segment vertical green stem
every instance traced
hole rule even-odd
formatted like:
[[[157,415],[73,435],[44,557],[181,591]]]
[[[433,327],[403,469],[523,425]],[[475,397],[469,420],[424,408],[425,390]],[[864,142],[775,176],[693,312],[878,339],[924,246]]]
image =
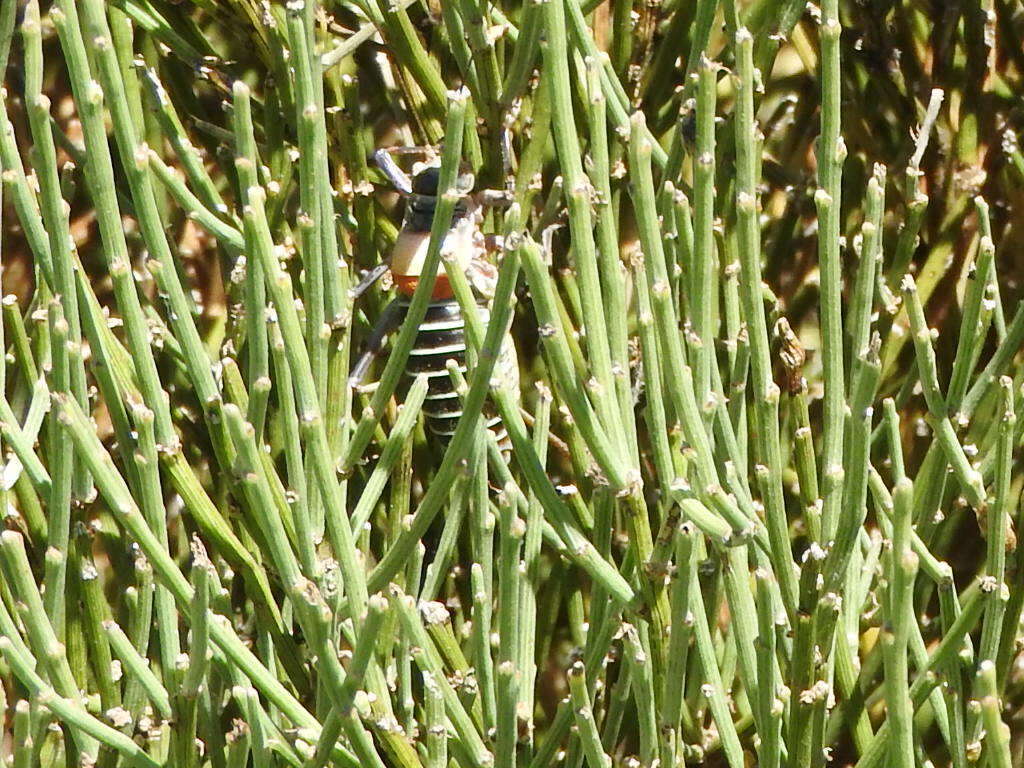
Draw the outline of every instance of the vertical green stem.
[[[589,186],[583,167],[574,115],[569,69],[569,57],[564,4],[575,0],[554,0],[546,4],[547,36],[543,46],[546,74],[551,79],[552,117],[552,131],[563,179],[578,280],[580,289],[587,344],[594,379],[587,382],[587,388],[595,394],[596,409],[605,432],[620,446],[622,431],[619,409],[614,407],[616,387],[613,377],[608,340],[608,320],[601,291]]]
[[[761,289],[762,282],[757,171],[761,139],[754,122],[754,80],[752,36],[742,27],[736,34],[739,96],[735,123],[737,156],[736,202],[741,271],[741,295],[751,351],[750,358],[752,391],[757,423],[755,438],[756,461],[768,470],[764,485],[765,521],[770,542],[773,566],[787,613],[792,623],[797,603],[797,579],[790,549],[782,483],[782,464],[778,410],[780,391],[773,379],[766,320]]]
[[[693,157],[694,199],[694,239],[691,264],[689,300],[691,309],[690,319],[697,341],[696,361],[694,365],[697,403],[706,408],[711,392],[711,367],[715,363],[714,330],[712,324],[714,315],[715,259],[714,228],[715,180],[715,117],[718,68],[702,54],[698,68],[697,123],[696,151]]]
[[[842,497],[843,467],[843,440],[845,397],[843,353],[840,241],[841,233],[841,192],[842,168],[847,152],[841,133],[840,22],[838,12],[838,0],[827,0],[823,3],[820,27],[821,51],[820,62],[821,128],[816,147],[818,190],[815,195],[819,218],[819,259],[821,302],[820,319],[824,393],[823,447],[821,460],[823,507],[822,525],[824,540],[828,541],[835,535]]]

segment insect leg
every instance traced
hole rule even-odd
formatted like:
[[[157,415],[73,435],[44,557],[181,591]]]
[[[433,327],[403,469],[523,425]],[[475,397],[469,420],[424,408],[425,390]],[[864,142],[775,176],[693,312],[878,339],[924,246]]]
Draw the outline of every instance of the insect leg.
[[[514,176],[517,170],[517,164],[512,149],[512,134],[507,124],[501,128],[500,135],[500,147],[502,160],[503,172],[506,179],[506,185],[509,190],[514,186]]]
[[[400,324],[406,314],[406,305],[397,298],[387,306],[371,332],[364,351],[350,372],[349,383],[350,387],[356,387],[361,384],[372,362],[384,347],[387,338]]]
[[[382,150],[395,155],[405,155],[436,156],[438,153],[438,148],[430,145],[414,145],[410,146],[392,146]]]
[[[505,180],[505,189],[482,189],[476,195],[478,207],[508,208],[514,200],[514,187],[515,159],[512,153],[511,134],[507,127],[501,130],[500,142],[503,172]]]
[[[555,223],[544,228],[541,233],[541,252],[546,263],[550,264],[552,260],[554,235],[557,230],[562,228],[562,223]]]
[[[507,190],[485,189],[479,192],[480,205],[485,207],[500,208],[507,208],[513,203],[513,194]]]
[[[484,236],[484,247],[488,254],[492,254],[501,251],[504,246],[504,238],[498,234],[488,234]]]
[[[388,271],[389,267],[386,263],[381,263],[368,270],[363,276],[358,284],[349,290],[349,295],[353,300],[357,299],[364,293]]]

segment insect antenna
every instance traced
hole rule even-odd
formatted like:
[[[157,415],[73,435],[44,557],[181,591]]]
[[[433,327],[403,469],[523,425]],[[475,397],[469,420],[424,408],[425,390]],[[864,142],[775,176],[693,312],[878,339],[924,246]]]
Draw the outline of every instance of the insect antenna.
[[[392,153],[387,149],[381,149],[374,152],[373,157],[374,162],[399,192],[404,195],[408,195],[412,194],[412,183],[409,177],[398,165],[392,157]]]

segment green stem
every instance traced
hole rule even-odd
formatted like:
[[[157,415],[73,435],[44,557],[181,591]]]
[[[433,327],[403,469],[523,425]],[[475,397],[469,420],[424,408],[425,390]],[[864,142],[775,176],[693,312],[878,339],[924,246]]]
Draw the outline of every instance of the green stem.
[[[819,219],[819,266],[820,272],[822,357],[824,389],[823,445],[820,466],[822,474],[821,484],[823,500],[822,529],[825,542],[832,539],[838,526],[843,484],[843,444],[845,396],[843,350],[840,244],[841,228],[841,192],[842,170],[847,151],[841,135],[841,113],[840,24],[837,0],[828,0],[823,5],[819,32],[821,43],[820,72],[821,94],[821,131],[817,140],[818,190],[815,195]]]

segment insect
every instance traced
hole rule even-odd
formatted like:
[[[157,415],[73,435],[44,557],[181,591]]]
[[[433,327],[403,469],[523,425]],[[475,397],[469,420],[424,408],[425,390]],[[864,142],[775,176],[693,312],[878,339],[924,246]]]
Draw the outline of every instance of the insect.
[[[439,193],[440,168],[436,155],[414,166],[411,179],[395,161],[392,154],[433,154],[429,148],[405,147],[376,151],[374,160],[405,200],[403,224],[387,261],[370,270],[352,292],[356,297],[389,271],[399,296],[387,306],[371,332],[364,352],[352,370],[350,385],[361,386],[374,357],[382,351],[389,335],[404,321],[423,268]],[[443,445],[448,444],[462,414],[461,403],[446,366],[453,359],[462,373],[466,371],[465,320],[442,263],[439,267],[429,305],[406,364],[405,375],[411,379],[422,373],[428,377],[428,390],[423,407],[427,429]],[[471,172],[460,172],[455,189],[462,196],[455,208],[450,228],[442,244],[442,252],[453,258],[445,259],[449,269],[457,267],[465,273],[480,306],[481,319],[486,321],[489,315],[487,307],[496,287],[497,270],[487,258],[488,244],[480,229],[481,212],[484,204],[499,205],[502,193],[481,194],[484,203],[473,199],[474,177]],[[511,337],[506,335],[494,373],[518,388],[518,364]],[[508,435],[498,415],[487,413],[484,422],[493,431],[503,452],[511,450]]]

